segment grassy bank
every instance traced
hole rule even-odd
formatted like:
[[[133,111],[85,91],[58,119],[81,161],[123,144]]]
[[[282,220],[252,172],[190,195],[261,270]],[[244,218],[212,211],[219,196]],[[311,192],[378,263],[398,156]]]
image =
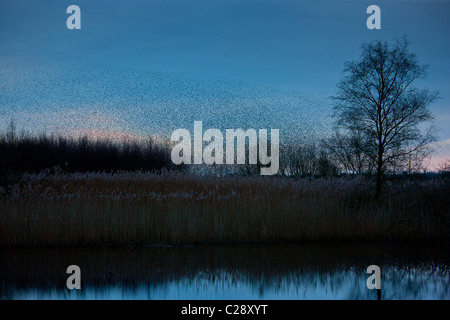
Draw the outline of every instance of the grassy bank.
[[[202,177],[177,173],[157,174],[136,173],[96,174],[78,174],[28,175],[7,190],[2,188],[0,216],[0,246],[56,246],[182,244],[245,242],[368,240],[447,240],[449,232],[450,187],[447,179],[442,179],[388,184],[382,202],[375,201],[369,182],[361,178],[309,179],[296,180],[282,177],[230,177],[224,178]]]

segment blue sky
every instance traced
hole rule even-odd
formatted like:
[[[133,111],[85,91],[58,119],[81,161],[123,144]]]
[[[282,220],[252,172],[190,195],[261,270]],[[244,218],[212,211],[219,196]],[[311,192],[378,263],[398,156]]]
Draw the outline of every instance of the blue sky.
[[[4,129],[12,117],[19,127],[32,132],[62,133],[125,134],[133,136],[152,134],[167,134],[179,127],[192,128],[194,120],[203,120],[204,127],[231,128],[245,127],[260,128],[279,128],[281,139],[312,139],[326,134],[330,128],[332,107],[328,97],[333,95],[345,61],[358,59],[361,43],[376,39],[393,40],[406,35],[411,42],[411,50],[417,54],[420,62],[430,65],[427,79],[417,84],[441,91],[441,98],[430,107],[436,117],[440,141],[450,140],[450,40],[448,36],[450,1],[280,1],[272,0],[184,1],[178,0],[140,1],[44,1],[0,1],[0,129]],[[67,30],[66,25],[66,7],[76,3],[81,9],[81,30]],[[381,7],[381,30],[368,30],[366,26],[366,9],[371,3]],[[446,143],[441,143],[440,148],[445,149]]]

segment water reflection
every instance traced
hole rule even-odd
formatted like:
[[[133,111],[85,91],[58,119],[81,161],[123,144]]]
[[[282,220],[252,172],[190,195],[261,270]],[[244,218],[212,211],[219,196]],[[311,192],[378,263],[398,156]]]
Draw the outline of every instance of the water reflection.
[[[450,265],[447,247],[430,245],[398,246],[389,245],[325,244],[281,245],[232,245],[228,246],[168,247],[105,249],[0,249],[0,298],[5,299],[377,299],[376,290],[368,290],[366,286],[366,267],[372,264],[380,265],[382,273],[382,299],[450,299]],[[82,290],[69,290],[65,287],[67,276],[66,269],[71,263],[81,267]]]

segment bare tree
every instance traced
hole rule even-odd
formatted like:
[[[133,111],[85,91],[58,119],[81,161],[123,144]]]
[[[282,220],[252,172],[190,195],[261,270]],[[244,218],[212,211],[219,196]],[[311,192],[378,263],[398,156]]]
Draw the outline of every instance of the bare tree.
[[[330,137],[322,141],[323,148],[333,157],[335,162],[339,165],[340,170],[345,173],[354,174],[358,174],[369,173],[373,171],[373,168],[370,160],[363,151],[362,144],[362,137],[360,132],[353,130],[354,131],[343,132],[337,131]]]
[[[362,53],[360,61],[353,61],[345,63],[344,76],[338,84],[335,99],[335,115],[338,130],[356,133],[360,136],[360,150],[368,157],[376,172],[376,195],[380,196],[384,174],[389,166],[398,166],[398,163],[410,159],[412,155],[422,154],[427,145],[435,139],[432,114],[426,107],[438,98],[438,92],[431,91],[426,88],[418,88],[413,86],[414,81],[425,77],[428,66],[419,64],[415,54],[409,52],[409,43],[405,38],[390,45],[384,41],[375,41],[361,45]],[[425,130],[421,130],[423,124],[429,122],[430,126]]]
[[[446,159],[445,161],[439,164],[439,172],[442,173],[450,173],[450,159]]]
[[[317,147],[313,144],[309,144],[307,145],[286,145],[281,147],[280,151],[281,157],[280,162],[281,172],[288,176],[299,177],[303,177],[310,176],[314,175],[317,161]]]

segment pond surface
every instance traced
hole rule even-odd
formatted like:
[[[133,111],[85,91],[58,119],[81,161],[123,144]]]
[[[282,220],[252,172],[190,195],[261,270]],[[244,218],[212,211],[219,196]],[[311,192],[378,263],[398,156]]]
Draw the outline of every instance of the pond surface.
[[[215,246],[129,248],[39,249],[0,249],[0,299],[121,299],[226,299],[232,300],[247,299],[251,300],[270,299],[377,299],[377,291],[367,289],[366,283],[368,276],[366,270],[369,265],[378,265],[381,269],[382,299],[450,299],[450,258],[448,246],[431,244],[425,245],[357,244],[288,244],[264,245],[237,245]],[[81,290],[68,290],[66,286],[67,275],[66,270],[69,265],[78,265],[81,270]]]

